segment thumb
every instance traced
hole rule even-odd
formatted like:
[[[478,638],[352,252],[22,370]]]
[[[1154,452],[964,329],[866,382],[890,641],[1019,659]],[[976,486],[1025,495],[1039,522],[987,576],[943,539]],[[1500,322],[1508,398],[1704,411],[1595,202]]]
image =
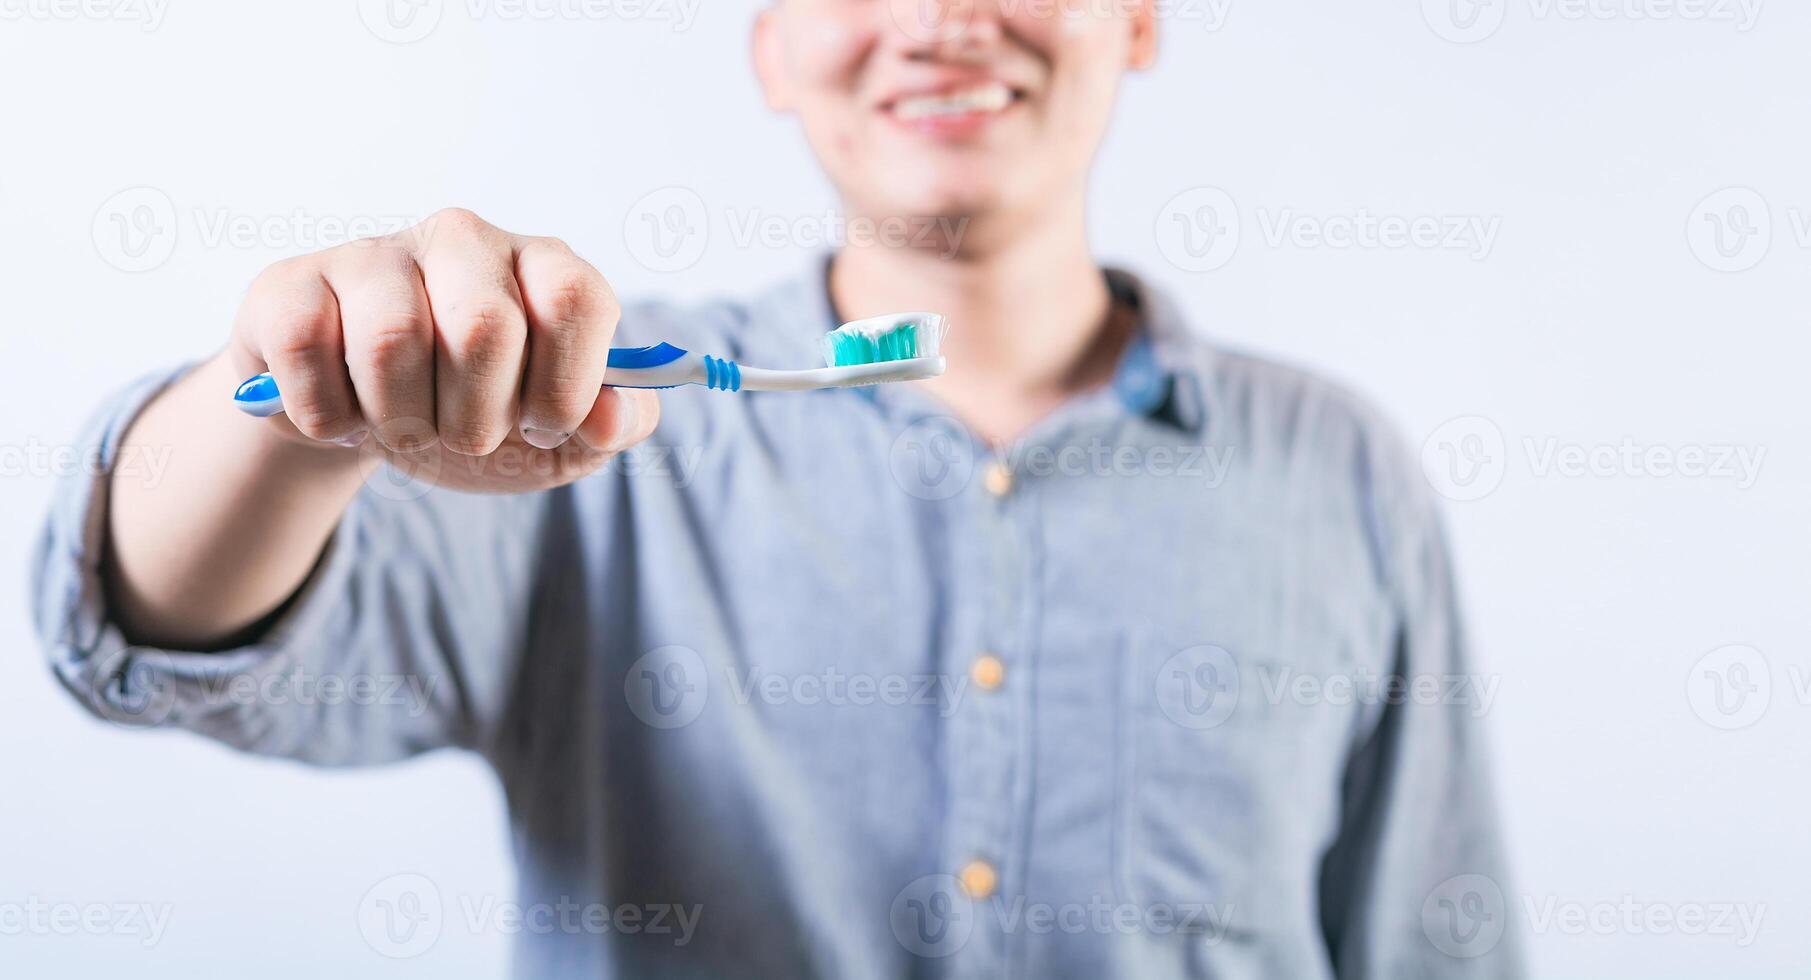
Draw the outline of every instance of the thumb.
[[[583,445],[596,452],[609,453],[620,452],[644,440],[653,433],[660,419],[660,402],[654,392],[650,390],[603,387],[591,410],[574,434]]]

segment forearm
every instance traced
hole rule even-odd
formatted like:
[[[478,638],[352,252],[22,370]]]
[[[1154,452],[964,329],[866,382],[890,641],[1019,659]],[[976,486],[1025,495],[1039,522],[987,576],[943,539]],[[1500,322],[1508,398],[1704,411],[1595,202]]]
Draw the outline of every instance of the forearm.
[[[113,614],[133,641],[202,650],[245,630],[280,606],[305,581],[367,472],[378,464],[375,454],[286,438],[266,421],[246,417],[233,410],[228,398],[238,380],[230,360],[224,353],[198,366],[149,403],[125,435],[121,453],[166,458],[165,466],[116,472],[111,478],[105,571]]]

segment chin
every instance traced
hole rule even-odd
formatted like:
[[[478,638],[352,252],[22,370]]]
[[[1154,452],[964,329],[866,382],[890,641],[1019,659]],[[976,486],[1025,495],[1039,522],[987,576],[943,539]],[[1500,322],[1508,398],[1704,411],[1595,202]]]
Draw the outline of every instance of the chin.
[[[931,217],[974,218],[1008,206],[1012,195],[1006,175],[1013,171],[1008,166],[939,162],[918,167],[894,169],[875,182],[875,192],[870,198],[883,204],[882,211],[888,214]]]

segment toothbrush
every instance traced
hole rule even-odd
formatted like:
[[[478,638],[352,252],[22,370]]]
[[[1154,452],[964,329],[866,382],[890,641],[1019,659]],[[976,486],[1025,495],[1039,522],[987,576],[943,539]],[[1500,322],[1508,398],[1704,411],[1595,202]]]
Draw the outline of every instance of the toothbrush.
[[[942,314],[905,312],[851,322],[823,336],[822,346],[826,367],[800,370],[744,368],[734,361],[685,350],[666,343],[637,348],[613,348],[609,353],[606,387],[661,389],[693,384],[724,391],[802,391],[920,380],[943,374],[947,365],[939,350],[948,325]],[[265,372],[242,383],[234,392],[234,405],[242,412],[253,417],[269,417],[284,413],[281,393],[273,376]]]

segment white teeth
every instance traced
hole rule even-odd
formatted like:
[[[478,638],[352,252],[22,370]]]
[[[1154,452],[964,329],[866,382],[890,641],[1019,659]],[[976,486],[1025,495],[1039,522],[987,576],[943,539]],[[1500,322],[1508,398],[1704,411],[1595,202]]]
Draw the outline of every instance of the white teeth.
[[[1011,104],[1013,96],[1009,87],[1003,84],[993,83],[936,96],[909,97],[899,100],[894,107],[894,114],[904,121],[974,112],[994,113],[1002,111]]]

